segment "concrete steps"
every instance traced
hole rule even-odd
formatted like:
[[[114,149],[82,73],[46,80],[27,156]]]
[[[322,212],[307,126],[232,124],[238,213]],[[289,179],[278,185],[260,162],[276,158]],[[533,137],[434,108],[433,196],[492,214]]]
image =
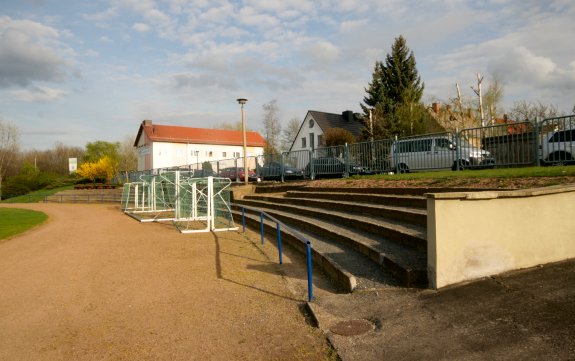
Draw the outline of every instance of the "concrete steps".
[[[46,197],[45,202],[64,203],[120,203],[122,195],[122,188],[116,189],[78,189],[61,191],[55,194]]]
[[[253,194],[246,195],[234,203],[262,210],[295,229],[310,240],[314,253],[314,261],[323,268],[327,267],[331,270],[326,271],[340,286],[345,291],[386,288],[392,286],[425,287],[427,283],[426,201],[423,194],[431,190],[411,189],[363,189],[357,188],[317,189],[309,187],[292,187],[279,190],[278,186],[268,188],[272,193],[267,193],[258,186]],[[245,209],[246,222],[257,229],[260,224],[259,213]],[[302,242],[284,232],[287,240],[294,239],[300,249],[304,250]],[[240,207],[235,207],[235,220],[240,222],[241,214]],[[275,224],[266,224],[266,232],[275,232]]]

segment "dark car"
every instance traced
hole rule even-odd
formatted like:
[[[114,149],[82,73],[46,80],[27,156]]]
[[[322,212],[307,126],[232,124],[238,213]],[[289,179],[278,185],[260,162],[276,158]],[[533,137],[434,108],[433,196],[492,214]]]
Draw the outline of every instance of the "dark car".
[[[282,167],[281,163],[277,162],[268,162],[263,165],[260,170],[260,175],[263,180],[270,179],[281,179],[282,173]],[[303,177],[303,170],[299,169],[286,165],[284,165],[283,170],[284,179],[289,178],[299,178]]]
[[[228,178],[232,180],[233,181],[235,181],[239,179],[240,181],[244,181],[244,177],[245,173],[243,167],[229,167],[220,170],[219,176],[223,178]],[[253,181],[257,180],[257,176],[255,172],[253,170],[249,170],[248,173],[248,180]]]
[[[312,159],[313,169],[315,176],[342,176],[346,171],[346,166],[343,160],[333,157],[321,157]],[[351,163],[349,165],[348,172],[350,175],[363,174],[373,174],[367,167],[357,164]],[[305,174],[311,174],[311,167],[309,162],[305,169]]]

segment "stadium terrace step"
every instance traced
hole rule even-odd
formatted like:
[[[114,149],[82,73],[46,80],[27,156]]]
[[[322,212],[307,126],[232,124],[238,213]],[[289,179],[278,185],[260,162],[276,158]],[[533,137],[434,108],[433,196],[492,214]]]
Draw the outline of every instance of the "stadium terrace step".
[[[425,201],[424,197],[412,196],[397,197],[388,195],[346,194],[342,197],[342,193],[328,193],[294,192],[288,191],[285,196],[281,195],[247,195],[243,200],[255,200],[271,202],[275,204],[284,204],[318,208],[328,210],[338,209],[354,215],[361,215],[400,221],[422,226],[426,226],[426,221],[427,217],[425,207]]]
[[[52,195],[48,196],[47,195],[43,202],[56,203],[121,203],[122,191],[120,187],[115,189],[78,189],[61,191]]]
[[[365,255],[345,244],[336,242],[330,239],[292,225],[303,236],[309,240],[312,245],[312,255],[314,263],[342,290],[346,292],[351,292],[355,290],[377,290],[402,285],[390,271],[382,268],[377,262],[370,261]],[[304,243],[290,232],[282,228],[282,242],[286,243],[305,255],[306,247]],[[256,229],[260,230],[260,215],[246,209],[245,214],[246,224]],[[275,223],[264,219],[264,226],[267,234],[275,234],[276,230]],[[283,217],[276,213],[272,215],[286,223],[295,223],[288,217]],[[236,210],[233,214],[236,222],[241,222],[241,211]]]
[[[347,211],[343,205],[335,208],[319,208],[281,202],[277,202],[280,200],[290,201],[292,198],[268,197],[268,201],[251,199],[245,198],[237,203],[256,208],[263,209],[272,214],[278,211],[308,218],[317,223],[321,221],[338,226],[346,227],[358,232],[360,231],[366,234],[371,234],[377,238],[384,238],[399,244],[419,250],[426,250],[426,238],[424,226],[419,226],[405,222],[394,220],[384,217],[376,217],[369,215],[366,216],[361,213],[355,213]]]
[[[356,189],[352,192],[329,192],[325,190],[320,191],[306,190],[299,190],[287,191],[285,195],[288,197],[311,199],[323,199],[327,200],[340,201],[344,200],[358,204],[381,204],[390,206],[418,208],[425,210],[426,208],[426,198],[422,195],[405,195],[383,194],[355,193]]]
[[[323,268],[327,267],[326,273],[346,291],[383,288],[392,286],[423,287],[427,285],[427,259],[425,198],[421,195],[370,194],[365,191],[356,192],[358,188],[346,189],[346,193],[339,189],[334,192],[318,191],[314,188],[305,188],[300,186],[295,189],[287,189],[277,193],[277,186],[272,193],[257,191],[235,200],[236,204],[262,210],[295,229],[310,240],[314,254],[314,261]],[[260,220],[259,213],[246,209],[246,223],[259,230]],[[296,248],[305,251],[299,240],[283,231],[286,243],[296,243]],[[235,220],[241,222],[241,210],[235,207]],[[275,224],[268,224],[270,232],[275,231]],[[265,189],[271,191],[271,186]]]

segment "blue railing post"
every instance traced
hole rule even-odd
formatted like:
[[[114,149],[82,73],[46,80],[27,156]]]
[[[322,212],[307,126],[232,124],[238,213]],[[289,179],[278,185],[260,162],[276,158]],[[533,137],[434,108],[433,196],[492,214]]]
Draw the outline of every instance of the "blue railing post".
[[[277,244],[279,255],[279,263],[280,265],[283,264],[282,252],[281,235],[281,227],[279,221],[277,224]]]
[[[245,209],[246,208],[242,207],[242,222],[243,232],[244,234],[246,229],[245,218]]]
[[[260,213],[261,232],[261,240],[262,246],[264,243],[264,213],[262,210]]]
[[[310,241],[307,241],[307,262],[308,282],[308,301],[311,302],[313,298],[312,274],[312,260],[311,249],[311,245]]]

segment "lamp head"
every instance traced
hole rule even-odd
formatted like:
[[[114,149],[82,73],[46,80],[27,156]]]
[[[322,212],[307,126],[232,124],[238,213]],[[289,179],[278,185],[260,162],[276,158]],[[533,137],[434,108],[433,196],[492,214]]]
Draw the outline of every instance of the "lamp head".
[[[244,98],[241,98],[237,99],[238,103],[242,105],[244,105],[247,101],[248,100]]]

